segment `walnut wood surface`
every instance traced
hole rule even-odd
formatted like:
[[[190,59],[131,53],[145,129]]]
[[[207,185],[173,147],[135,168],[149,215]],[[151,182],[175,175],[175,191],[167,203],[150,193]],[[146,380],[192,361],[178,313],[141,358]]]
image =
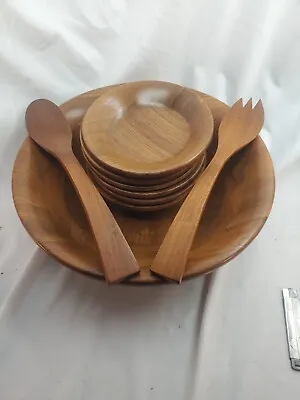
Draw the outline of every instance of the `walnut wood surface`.
[[[85,146],[98,162],[107,168],[129,176],[140,176],[151,177],[159,175],[168,175],[192,164],[204,151],[212,139],[213,131],[213,121],[210,111],[204,102],[192,91],[175,84],[164,82],[151,81],[147,82],[135,82],[113,88],[101,96],[93,103],[84,116],[81,129],[83,142]]]
[[[121,173],[115,173],[108,169],[102,164],[97,162],[90,152],[86,148],[80,134],[80,142],[81,146],[82,154],[86,161],[89,166],[98,174],[102,175],[106,180],[110,180],[114,182],[118,187],[122,187],[122,185],[135,186],[135,188],[144,188],[139,191],[144,191],[151,190],[155,187],[161,186],[161,188],[166,187],[172,182],[176,182],[182,179],[188,174],[190,170],[194,167],[202,160],[206,153],[201,154],[197,160],[190,165],[179,170],[173,173],[167,175],[152,177],[151,178],[143,176],[132,176],[124,175]]]
[[[41,99],[35,101],[28,106],[26,113],[26,124],[29,135],[43,149],[54,156],[61,164],[69,176],[76,190],[84,208],[96,241],[99,250],[102,270],[104,271],[105,278],[108,283],[115,283],[120,281],[139,272],[140,268],[114,217],[111,213],[105,202],[80,164],[74,154],[72,148],[72,131],[60,108],[50,101]],[[57,196],[53,190],[50,201]],[[47,173],[44,178],[46,183],[48,179]]]
[[[251,99],[244,108],[241,99],[232,106],[232,107],[224,117],[219,128],[218,141],[218,148],[212,160],[204,172],[197,180],[195,185],[179,210],[171,225],[153,262],[151,268],[152,273],[169,280],[180,283],[182,279],[190,250],[202,215],[214,184],[224,165],[233,155],[250,143],[257,137],[262,128],[264,120],[264,113],[261,101],[260,100],[253,110]]]
[[[104,189],[107,189],[111,192],[121,196],[127,200],[127,201],[132,198],[144,200],[155,199],[158,204],[162,198],[163,201],[167,198],[171,199],[171,195],[173,200],[178,196],[192,187],[195,181],[198,176],[203,170],[205,166],[205,156],[198,165],[196,165],[190,170],[188,175],[183,180],[177,181],[167,187],[160,190],[152,191],[142,191],[129,190],[121,189],[115,186],[114,182],[109,183],[99,174],[88,165],[86,167],[88,173],[93,181],[100,186],[104,187]]]
[[[210,196],[191,248],[183,279],[209,272],[232,259],[244,249],[255,237],[263,226],[270,212],[273,201],[275,185],[273,166],[268,152],[262,140],[258,137],[253,143],[232,158],[226,165],[219,176]],[[103,275],[99,269],[99,256],[97,247],[81,204],[63,169],[55,159],[43,153],[27,138],[21,147],[16,159],[13,172],[12,188],[15,205],[20,218],[25,228],[39,246],[60,262],[80,272],[89,274],[102,279]],[[180,206],[151,214],[144,214],[135,215],[116,208],[111,209],[141,267],[141,273],[128,281],[135,283],[155,283],[163,281],[151,275],[150,266]],[[102,88],[83,94],[60,106],[72,127],[73,135],[73,149],[81,163],[85,163],[80,151],[79,138],[80,125],[83,115],[95,99],[105,92],[108,88]],[[213,156],[216,146],[216,134],[220,123],[229,107],[208,95],[197,93],[204,100],[212,112],[215,126],[214,140],[207,153],[209,158]]]
[[[182,202],[188,194],[188,192],[184,192],[175,198],[167,201],[162,200],[161,202],[157,203],[152,201],[144,202],[140,201],[139,204],[137,200],[135,205],[134,202],[128,202],[122,199],[122,200],[119,199],[113,194],[99,185],[96,186],[103,197],[107,201],[110,206],[115,206],[122,210],[132,212],[132,216],[136,215],[138,217],[139,214],[144,214],[143,217],[144,218],[146,213],[149,213],[153,215],[153,213],[167,209],[176,205]]]
[[[102,194],[102,192],[107,194],[116,201],[115,203],[126,208],[127,205],[138,206],[150,206],[161,205],[165,204],[165,208],[167,208],[169,204],[176,204],[176,200],[179,202],[187,195],[193,186],[195,182],[192,182],[188,185],[179,191],[168,195],[155,198],[138,198],[127,196],[122,195],[117,193],[109,187],[104,185],[103,182],[93,175],[92,171],[90,174],[91,178]],[[201,172],[197,171],[199,173]],[[139,211],[139,209],[136,210]]]

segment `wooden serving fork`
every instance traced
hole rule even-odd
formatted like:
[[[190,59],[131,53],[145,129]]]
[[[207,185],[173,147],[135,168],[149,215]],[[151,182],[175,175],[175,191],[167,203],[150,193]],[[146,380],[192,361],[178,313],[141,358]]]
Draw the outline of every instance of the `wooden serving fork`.
[[[195,185],[180,208],[171,225],[153,262],[151,268],[152,273],[166,279],[180,283],[182,279],[186,266],[188,257],[193,241],[196,232],[211,191],[217,178],[225,164],[234,154],[254,140],[257,136],[262,128],[264,120],[264,112],[261,99],[253,109],[251,98],[244,107],[241,98],[232,107],[225,116],[220,124],[218,136],[218,147],[214,157],[204,172],[197,180]]]

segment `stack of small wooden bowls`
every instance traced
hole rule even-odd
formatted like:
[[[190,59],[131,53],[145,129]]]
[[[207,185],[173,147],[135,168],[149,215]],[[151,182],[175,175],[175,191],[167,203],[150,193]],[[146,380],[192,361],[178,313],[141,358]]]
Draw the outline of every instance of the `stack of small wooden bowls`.
[[[205,151],[212,138],[213,124],[211,113],[200,97],[191,91],[178,85],[165,82],[148,81],[124,84],[113,88],[95,101],[87,111],[82,123],[80,136],[82,153],[85,159],[87,172],[102,195],[107,201],[133,211],[156,211],[172,206],[184,199],[205,167],[206,158]]]

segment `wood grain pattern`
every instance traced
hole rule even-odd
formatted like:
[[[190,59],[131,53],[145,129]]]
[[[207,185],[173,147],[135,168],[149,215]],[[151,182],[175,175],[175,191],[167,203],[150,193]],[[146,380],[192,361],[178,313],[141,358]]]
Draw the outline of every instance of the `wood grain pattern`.
[[[149,213],[153,215],[154,212],[161,211],[169,208],[174,206],[179,203],[180,205],[185,198],[189,193],[185,192],[181,194],[174,199],[171,199],[167,201],[162,200],[161,202],[148,201],[142,201],[130,202],[123,199],[122,200],[118,198],[108,190],[97,184],[96,186],[103,197],[107,201],[109,205],[113,206],[117,206],[120,210],[129,211],[134,215],[143,214],[143,217],[145,217],[145,213]]]
[[[159,190],[148,191],[143,191],[138,187],[139,191],[136,191],[135,188],[129,190],[123,189],[116,187],[114,182],[109,182],[88,165],[86,167],[87,171],[94,183],[107,189],[111,192],[121,196],[127,200],[132,199],[143,199],[141,200],[155,199],[157,203],[161,199],[165,199],[170,196],[174,199],[179,195],[188,190],[192,187],[195,181],[198,176],[203,170],[205,166],[205,158],[204,156],[200,163],[191,168],[191,169],[184,179],[180,179],[179,182],[175,181],[174,184],[171,184]]]
[[[232,158],[226,165],[218,178],[210,196],[191,248],[183,279],[187,279],[213,270],[235,257],[253,240],[263,226],[270,212],[273,201],[275,185],[272,161],[262,140],[258,137],[253,143]],[[97,246],[80,202],[73,188],[60,165],[52,157],[42,154],[30,140],[26,139],[21,147],[16,159],[13,172],[12,186],[13,196],[17,212],[25,228],[39,246],[60,262],[80,272],[88,274],[96,278],[104,278],[99,268],[99,257]],[[141,268],[140,274],[127,282],[135,283],[159,283],[163,282],[150,274],[150,266],[180,206],[174,206],[173,208],[151,214],[137,216],[116,208],[111,209]],[[103,88],[91,91],[70,100],[61,107],[72,128],[73,134],[73,149],[80,162],[84,163],[83,157],[80,151],[79,134],[81,121],[87,109],[108,88]],[[218,127],[228,108],[225,104],[205,94],[194,92],[201,96],[213,114],[214,122],[214,140],[208,150],[208,158],[212,157],[216,149]]]
[[[264,113],[261,101],[252,109],[252,103],[251,99],[244,108],[241,99],[232,106],[232,107],[224,117],[219,128],[218,141],[218,148],[212,160],[203,174],[197,180],[195,185],[179,210],[167,233],[159,250],[151,266],[151,272],[165,279],[180,283],[182,279],[190,250],[201,218],[214,184],[223,167],[231,157],[255,139],[262,128],[264,120]]]
[[[108,91],[97,99],[88,110],[83,119],[81,131],[83,144],[93,156],[97,163],[123,175],[152,177],[159,175],[168,175],[189,166],[198,159],[211,141],[213,133],[213,119],[209,109],[204,102],[191,91],[178,85],[165,82],[148,81],[150,82],[137,82],[119,86]]]
[[[173,205],[182,200],[189,192],[193,186],[195,181],[202,170],[201,165],[196,171],[193,181],[191,182],[182,189],[176,192],[167,195],[154,198],[143,197],[137,198],[130,196],[119,194],[112,189],[106,185],[91,172],[88,171],[88,173],[95,184],[98,188],[101,194],[108,199],[113,199],[115,204],[128,208],[127,205],[134,206],[147,206],[147,207],[160,205],[165,207],[160,207],[160,209],[167,208],[170,204]],[[135,210],[140,212],[140,207]],[[130,209],[134,209],[131,206]],[[109,195],[109,197],[106,196]]]
[[[105,202],[87,175],[75,156],[72,149],[72,132],[68,123],[60,109],[53,103],[47,100],[42,99],[35,101],[28,106],[26,113],[26,125],[29,135],[39,146],[57,159],[63,167],[69,176],[76,190],[89,221],[90,226],[93,232],[98,248],[106,281],[109,283],[115,283],[120,281],[139,272],[140,269],[134,256],[115,219],[111,213]],[[50,200],[56,197],[56,192],[53,191]],[[47,183],[47,175],[45,175],[45,180]]]
[[[196,168],[199,163],[202,162],[203,158],[206,157],[206,151],[190,166],[184,168],[174,173],[168,175],[149,178],[144,176],[140,177],[133,177],[125,176],[118,174],[112,172],[99,164],[96,163],[88,151],[84,147],[84,145],[80,136],[80,140],[82,155],[88,165],[96,174],[100,176],[107,182],[113,184],[117,187],[129,190],[144,192],[148,191],[157,190],[171,186],[181,181],[188,176],[191,172],[193,168]]]
[[[185,173],[182,176],[170,179],[164,183],[156,184],[152,186],[134,185],[128,185],[117,182],[110,179],[96,171],[91,165],[86,164],[86,168],[90,169],[96,176],[111,187],[113,187],[115,191],[125,192],[132,194],[132,197],[140,196],[145,197],[149,196],[150,197],[155,194],[155,198],[157,193],[168,193],[176,191],[182,188],[193,179],[194,175],[201,166],[205,167],[206,163],[206,156],[204,155],[200,165],[198,163],[192,167]]]

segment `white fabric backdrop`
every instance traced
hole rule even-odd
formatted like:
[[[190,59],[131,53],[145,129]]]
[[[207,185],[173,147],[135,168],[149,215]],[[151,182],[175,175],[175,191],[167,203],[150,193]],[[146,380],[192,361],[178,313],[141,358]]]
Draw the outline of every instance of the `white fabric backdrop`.
[[[295,0],[151,0],[85,0],[17,1],[1,0],[0,5],[0,159],[1,167],[0,254],[0,398],[6,400],[153,399],[183,400],[204,398],[210,400],[299,398],[299,376],[289,366],[280,291],[281,287],[300,287],[299,248],[300,160],[300,73],[300,3]],[[25,137],[24,110],[32,99],[45,97],[59,103],[84,91],[113,83],[141,79],[158,79],[172,81],[204,91],[230,104],[241,97],[263,98],[266,120],[263,136],[272,154],[277,173],[277,192],[272,214],[262,233],[243,254],[208,278],[199,278],[177,287],[172,286],[151,288],[111,287],[79,275],[61,266],[38,250],[20,224],[12,203],[10,185],[12,165],[19,146]]]

